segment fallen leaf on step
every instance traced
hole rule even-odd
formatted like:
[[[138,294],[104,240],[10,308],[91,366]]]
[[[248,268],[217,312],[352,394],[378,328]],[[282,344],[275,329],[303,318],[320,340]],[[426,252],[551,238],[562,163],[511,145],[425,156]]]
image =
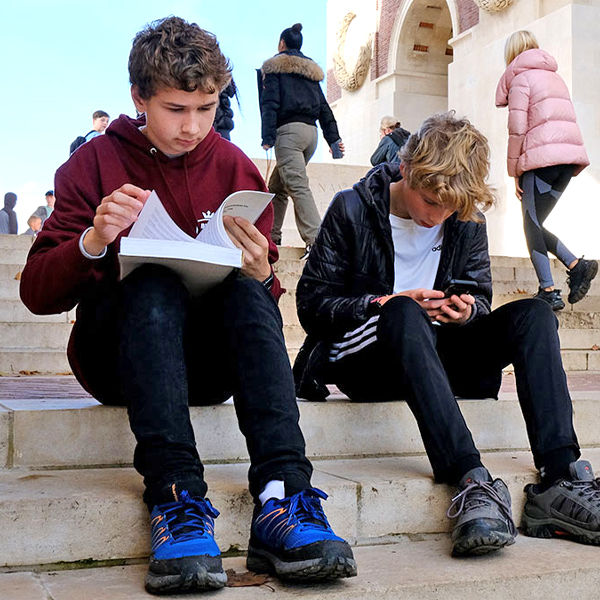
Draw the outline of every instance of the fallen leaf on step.
[[[600,350],[600,346],[596,344],[594,344],[591,348],[592,351],[596,351]]]
[[[527,294],[527,290],[522,289],[518,288],[517,287],[517,292],[515,293],[520,294]]]
[[[238,573],[232,569],[228,569],[226,572],[228,578],[227,587],[242,587],[259,586],[265,584],[269,580],[269,576],[265,574],[258,574],[247,571],[240,573]]]
[[[17,280],[21,280],[21,271],[18,271],[15,276],[14,279]]]

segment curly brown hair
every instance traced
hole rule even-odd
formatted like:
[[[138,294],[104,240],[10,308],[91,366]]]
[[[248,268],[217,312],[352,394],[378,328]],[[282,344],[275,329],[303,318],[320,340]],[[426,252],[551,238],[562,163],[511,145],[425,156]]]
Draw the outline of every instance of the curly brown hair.
[[[146,100],[153,96],[160,87],[179,89],[190,92],[198,90],[208,94],[221,91],[230,81],[232,68],[228,59],[222,54],[215,36],[194,23],[189,23],[180,17],[172,16],[149,23],[135,36],[129,58],[129,65],[130,84],[137,86],[140,97]]]
[[[434,193],[443,205],[452,208],[461,221],[481,221],[480,210],[485,211],[495,204],[494,190],[486,183],[490,166],[490,152],[487,138],[472,125],[468,119],[457,117],[454,110],[427,118],[418,131],[412,134],[399,153],[408,185],[414,189],[425,189]]]

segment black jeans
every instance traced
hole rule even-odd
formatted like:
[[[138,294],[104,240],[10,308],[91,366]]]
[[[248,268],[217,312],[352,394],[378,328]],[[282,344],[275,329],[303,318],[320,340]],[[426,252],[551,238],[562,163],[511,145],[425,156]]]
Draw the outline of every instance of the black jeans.
[[[270,480],[283,479],[288,495],[309,487],[312,467],[305,455],[305,442],[299,427],[299,415],[292,376],[283,336],[281,315],[273,298],[259,281],[243,277],[233,277],[206,295],[192,301],[179,278],[167,268],[147,265],[136,270],[116,286],[95,298],[81,303],[74,333],[74,345],[84,386],[102,403],[127,406],[131,427],[137,441],[133,466],[143,475],[146,488],[144,499],[149,507],[168,500],[171,485],[204,496],[207,489],[190,419],[189,405],[209,405],[223,402],[232,395],[240,428],[246,439],[251,463],[249,471],[250,491],[255,498]]]
[[[541,468],[557,454],[575,461],[579,456],[579,447],[573,427],[572,405],[561,360],[556,318],[545,302],[532,299],[509,303],[465,326],[433,326],[423,309],[410,298],[398,297],[384,304],[377,326],[377,341],[357,353],[348,355],[333,365],[329,378],[354,401],[380,401],[406,399],[417,421],[436,481],[455,484],[469,469],[481,464],[479,454],[454,396],[475,398],[497,396],[502,368],[512,363],[514,367],[519,401],[523,413],[536,467]]]

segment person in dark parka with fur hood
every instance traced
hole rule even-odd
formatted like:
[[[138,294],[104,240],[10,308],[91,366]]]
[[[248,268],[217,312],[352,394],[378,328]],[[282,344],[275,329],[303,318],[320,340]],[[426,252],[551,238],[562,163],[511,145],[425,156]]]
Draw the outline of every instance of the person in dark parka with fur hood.
[[[262,146],[266,150],[274,146],[277,165],[269,181],[269,190],[276,195],[273,201],[275,211],[272,238],[277,244],[281,243],[281,231],[289,196],[294,202],[296,221],[301,236],[308,249],[314,241],[321,221],[310,187],[305,167],[316,149],[318,136],[316,126],[317,119],[329,146],[340,140],[336,121],[319,84],[324,78],[323,70],[314,62],[300,51],[302,44],[302,26],[299,22],[281,33],[278,49],[278,54],[264,62],[259,73],[259,95],[262,123]]]

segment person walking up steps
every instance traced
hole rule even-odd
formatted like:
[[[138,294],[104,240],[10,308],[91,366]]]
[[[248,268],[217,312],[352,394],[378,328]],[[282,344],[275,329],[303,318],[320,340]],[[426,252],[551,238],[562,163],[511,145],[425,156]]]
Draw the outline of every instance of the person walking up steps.
[[[555,288],[548,257],[548,251],[558,258],[568,269],[569,304],[579,302],[587,293],[598,270],[598,261],[578,258],[552,233],[544,227],[544,222],[557,203],[572,177],[579,174],[589,163],[568,90],[564,81],[557,73],[557,61],[540,48],[534,35],[528,31],[517,31],[508,38],[505,47],[506,70],[499,81],[496,92],[496,107],[509,107],[508,173],[515,179],[516,196],[522,203],[523,223],[528,249],[539,283],[539,289],[535,297],[546,302],[556,311],[565,307],[560,290]]]
[[[320,83],[324,78],[323,70],[314,62],[300,51],[303,42],[302,25],[298,23],[281,32],[278,48],[278,54],[264,62],[259,73],[259,95],[262,123],[262,147],[266,150],[274,146],[277,164],[269,180],[269,191],[273,192],[274,220],[272,239],[277,245],[281,244],[282,228],[288,202],[288,195],[292,197],[298,230],[306,246],[305,259],[316,236],[321,220],[309,184],[306,167],[316,149],[318,137],[316,125],[318,119],[328,145],[337,148],[343,156],[344,149],[333,114],[323,94]],[[340,154],[333,154],[334,158],[339,158]]]

